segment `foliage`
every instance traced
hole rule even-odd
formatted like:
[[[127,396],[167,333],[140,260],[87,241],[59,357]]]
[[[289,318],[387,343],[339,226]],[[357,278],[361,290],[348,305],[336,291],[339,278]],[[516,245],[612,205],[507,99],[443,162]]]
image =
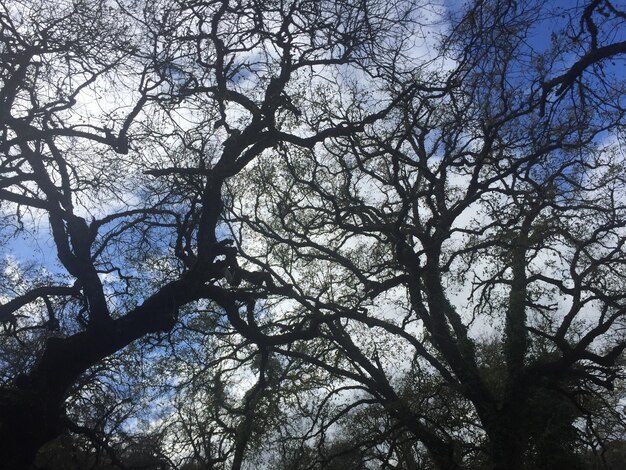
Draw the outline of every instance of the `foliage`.
[[[456,5],[415,0],[64,1],[23,0],[0,4],[0,245],[4,251],[0,273],[0,449],[8,468],[281,468],[288,469],[381,468],[430,469],[617,468],[624,442],[623,395],[626,304],[626,165],[623,147],[626,81],[620,66],[626,51],[623,7],[609,0],[590,0],[571,7],[549,2],[488,0]]]

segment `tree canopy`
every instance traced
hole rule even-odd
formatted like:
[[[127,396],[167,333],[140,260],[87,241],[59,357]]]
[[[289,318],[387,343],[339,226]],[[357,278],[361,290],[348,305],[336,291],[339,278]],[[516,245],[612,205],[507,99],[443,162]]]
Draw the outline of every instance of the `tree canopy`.
[[[626,98],[626,8],[613,0],[551,1],[476,0],[464,3],[421,0],[61,0],[14,0],[0,3],[0,452],[7,469],[241,469],[487,469],[622,468],[626,452],[624,353],[626,346],[626,156],[624,149]]]

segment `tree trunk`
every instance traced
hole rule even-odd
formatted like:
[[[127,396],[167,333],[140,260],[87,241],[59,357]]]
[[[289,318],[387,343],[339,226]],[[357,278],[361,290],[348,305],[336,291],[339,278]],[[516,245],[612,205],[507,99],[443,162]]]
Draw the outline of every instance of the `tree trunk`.
[[[30,468],[40,447],[60,434],[63,430],[61,407],[62,399],[25,389],[15,387],[0,390],[0,454],[2,458],[2,468],[6,470],[24,470]]]
[[[523,470],[525,466],[523,460],[526,441],[519,430],[520,423],[516,420],[508,420],[504,423],[499,423],[491,428],[489,433],[492,468],[494,470]]]
[[[188,292],[182,282],[173,282],[145,301],[144,304],[125,316],[110,323],[64,338],[50,338],[40,358],[28,375],[19,377],[14,384],[0,389],[0,457],[5,470],[24,470],[30,467],[40,447],[61,434],[64,427],[64,403],[68,390],[80,375],[102,359],[120,350],[135,340],[150,332],[167,331],[175,324],[175,310],[163,308],[173,296],[171,292],[176,289],[181,304],[189,301]]]

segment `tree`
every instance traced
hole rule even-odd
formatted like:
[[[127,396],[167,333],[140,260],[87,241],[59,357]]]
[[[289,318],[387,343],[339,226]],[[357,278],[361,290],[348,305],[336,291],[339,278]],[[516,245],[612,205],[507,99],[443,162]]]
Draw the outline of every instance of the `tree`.
[[[333,70],[366,66],[375,44],[394,40],[389,30],[406,20],[401,4],[396,9],[383,2],[208,2],[175,2],[170,6],[147,3],[90,1],[60,2],[43,0],[4,3],[1,14],[2,39],[2,178],[0,186],[6,229],[52,241],[60,264],[29,269],[16,261],[4,270],[5,276],[14,275],[23,279],[13,292],[6,291],[0,313],[9,344],[28,360],[24,367],[17,367],[0,391],[0,448],[8,468],[26,468],[40,446],[61,433],[66,395],[84,372],[141,337],[171,330],[185,306],[199,308],[208,302],[220,304],[235,328],[264,347],[312,336],[316,327],[300,324],[287,333],[269,336],[239,316],[240,305],[252,305],[257,298],[233,294],[227,283],[248,274],[236,265],[236,247],[224,236],[222,213],[228,198],[223,184],[258,156],[287,142],[308,149],[330,137],[353,133],[388,112],[389,102],[356,121],[334,116],[321,107],[304,108],[307,97],[297,89],[323,77],[338,94],[342,85],[333,79]]]
[[[9,469],[28,468],[43,444],[79,450],[85,462],[106,466],[160,465],[175,468],[241,468],[247,463],[270,461],[285,468],[537,468],[582,462],[609,437],[595,430],[622,374],[625,307],[624,160],[619,147],[624,121],[624,79],[609,64],[621,58],[624,13],[610,1],[592,1],[568,11],[548,45],[537,47],[537,34],[554,13],[543,2],[479,1],[450,12],[429,2],[365,0],[115,2],[26,0],[5,5],[0,12],[0,79],[2,242],[14,254],[3,259],[1,301],[0,450]],[[57,258],[28,254],[37,244],[52,246]],[[623,429],[616,414],[613,435]],[[558,454],[545,444],[561,442]]]
[[[428,76],[429,87],[417,88],[385,118],[354,136],[336,139],[313,151],[290,149],[281,152],[281,163],[251,165],[242,198],[255,204],[235,206],[233,222],[248,227],[241,237],[247,261],[275,274],[281,284],[295,285],[292,295],[304,309],[333,318],[320,331],[342,361],[278,346],[277,353],[308,360],[363,387],[428,450],[437,468],[461,468],[469,461],[458,445],[469,447],[471,436],[447,429],[448,422],[433,418],[430,403],[404,396],[394,381],[394,359],[389,359],[390,347],[404,348],[406,357],[416,356],[470,407],[486,438],[480,450],[493,469],[514,469],[541,465],[550,449],[541,449],[541,439],[573,442],[576,438],[580,402],[591,385],[610,389],[622,373],[619,365],[626,343],[623,333],[624,309],[624,161],[614,134],[602,144],[600,137],[623,126],[623,78],[583,82],[579,65],[571,66],[582,85],[577,92],[564,93],[570,86],[568,71],[553,83],[563,83],[556,99],[546,101],[544,78],[563,65],[560,49],[537,54],[526,42],[544,13],[534,4],[496,1],[475,3],[457,23],[442,45],[456,66]],[[497,345],[488,361],[482,361],[478,339],[485,329],[493,334]],[[389,77],[392,97],[402,92],[402,75]],[[599,7],[597,2],[583,10],[583,21]],[[624,20],[613,8],[610,21]],[[554,44],[567,50],[567,43]]]

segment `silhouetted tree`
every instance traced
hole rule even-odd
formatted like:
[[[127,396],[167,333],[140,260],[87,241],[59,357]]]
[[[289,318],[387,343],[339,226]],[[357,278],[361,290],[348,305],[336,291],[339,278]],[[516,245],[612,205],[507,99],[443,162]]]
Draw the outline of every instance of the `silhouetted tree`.
[[[523,469],[586,466],[593,455],[619,455],[624,421],[616,411],[626,338],[626,204],[623,144],[625,80],[615,62],[623,59],[624,8],[607,0],[592,0],[567,8],[535,1],[483,0],[456,7],[406,0],[228,0],[159,2],[19,0],[0,4],[0,242],[6,251],[0,272],[0,453],[7,469],[62,465],[51,454],[96,467],[242,468],[249,465],[289,468]]]
[[[367,67],[378,44],[393,42],[393,28],[402,28],[406,4],[390,9],[386,2],[272,2],[258,1],[174,2],[170,4],[94,1],[64,2],[41,0],[4,3],[0,12],[1,142],[0,191],[7,230],[51,240],[58,260],[29,269],[5,258],[7,283],[0,318],[18,353],[6,360],[11,373],[0,391],[0,448],[5,468],[26,468],[39,447],[62,432],[65,397],[84,372],[141,337],[171,330],[185,305],[217,303],[237,330],[265,348],[314,335],[317,326],[301,323],[276,336],[263,332],[250,314],[257,297],[231,290],[245,274],[236,264],[236,246],[223,236],[222,213],[229,203],[223,185],[257,157],[287,143],[310,149],[330,137],[350,134],[389,112],[389,102],[356,119],[334,115],[322,106],[311,106],[302,90],[322,75],[333,92],[342,94],[336,71]],[[239,316],[248,307],[248,321]]]

